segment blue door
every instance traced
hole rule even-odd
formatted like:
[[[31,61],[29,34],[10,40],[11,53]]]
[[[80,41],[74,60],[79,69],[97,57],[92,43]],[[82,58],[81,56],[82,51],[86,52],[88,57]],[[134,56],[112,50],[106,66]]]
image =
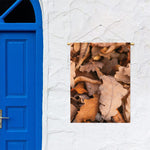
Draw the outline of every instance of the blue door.
[[[36,146],[36,131],[41,129],[41,125],[39,129],[36,123],[38,123],[36,119],[37,119],[36,112],[38,111],[37,107],[38,105],[36,101],[36,94],[37,90],[36,79],[37,75],[36,74],[38,66],[36,64],[36,45],[35,41],[36,34],[33,32],[24,32],[0,32],[0,150],[36,150],[40,148]],[[40,87],[39,90],[43,90]]]

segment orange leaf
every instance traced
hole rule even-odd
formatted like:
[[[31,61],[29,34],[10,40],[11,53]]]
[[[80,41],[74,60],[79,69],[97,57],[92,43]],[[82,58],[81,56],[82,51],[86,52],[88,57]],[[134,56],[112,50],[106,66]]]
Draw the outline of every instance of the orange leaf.
[[[78,111],[78,113],[75,119],[75,122],[79,123],[80,122],[85,122],[89,120],[91,121],[95,121],[95,118],[98,111],[98,98],[99,98],[98,94],[94,94],[94,98],[88,99],[84,99],[84,102],[85,104],[81,106],[80,111]]]
[[[84,89],[84,84],[85,83],[82,82],[78,83],[74,89],[71,90],[74,90],[79,94],[87,93],[87,91],[88,90]]]

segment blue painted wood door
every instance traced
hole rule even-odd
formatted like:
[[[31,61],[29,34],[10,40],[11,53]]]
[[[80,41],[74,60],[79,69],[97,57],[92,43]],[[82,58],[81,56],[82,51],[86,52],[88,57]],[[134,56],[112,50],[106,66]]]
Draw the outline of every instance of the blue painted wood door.
[[[35,81],[36,63],[35,32],[0,32],[0,108],[2,112],[3,117],[7,117],[11,118],[7,120],[2,120],[2,127],[0,130],[0,150],[36,150],[35,144],[36,128],[36,122],[35,118],[36,112],[36,106],[35,87],[36,89]]]

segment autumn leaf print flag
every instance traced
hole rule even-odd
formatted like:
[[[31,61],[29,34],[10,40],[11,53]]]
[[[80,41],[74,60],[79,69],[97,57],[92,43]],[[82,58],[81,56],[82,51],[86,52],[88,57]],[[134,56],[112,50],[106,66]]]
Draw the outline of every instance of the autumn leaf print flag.
[[[70,56],[71,54],[70,61],[70,121],[73,123],[113,123],[111,122],[118,123],[130,123],[130,43],[72,43],[70,49]]]

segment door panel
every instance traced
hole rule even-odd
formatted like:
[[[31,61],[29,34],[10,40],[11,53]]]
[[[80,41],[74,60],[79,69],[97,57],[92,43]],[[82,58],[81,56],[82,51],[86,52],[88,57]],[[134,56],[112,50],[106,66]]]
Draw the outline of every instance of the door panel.
[[[7,141],[6,144],[6,150],[15,150],[13,149],[18,150],[26,150],[26,141]]]
[[[26,69],[25,65],[26,55],[26,41],[24,40],[7,40],[6,43],[6,77],[6,96],[12,96],[25,95],[25,91],[26,89],[25,85],[26,81],[25,76]],[[15,89],[14,87],[15,84]]]
[[[15,32],[9,33],[4,32],[0,32],[0,108],[2,112],[3,117],[9,117],[9,120],[2,120],[2,127],[0,130],[0,150],[35,150],[35,132],[36,128],[35,119],[36,110],[35,101],[35,75],[36,69],[35,71],[36,65],[35,67],[36,62],[35,36],[35,32],[21,32],[23,33]]]
[[[26,124],[27,120],[26,115],[26,108],[25,106],[17,107],[19,106],[15,107],[9,107],[11,106],[7,107],[6,108],[6,113],[10,118],[14,118],[6,122],[6,128],[7,132],[12,131],[16,132],[17,131],[22,130],[22,131],[27,129]],[[16,117],[13,117],[14,116]]]

